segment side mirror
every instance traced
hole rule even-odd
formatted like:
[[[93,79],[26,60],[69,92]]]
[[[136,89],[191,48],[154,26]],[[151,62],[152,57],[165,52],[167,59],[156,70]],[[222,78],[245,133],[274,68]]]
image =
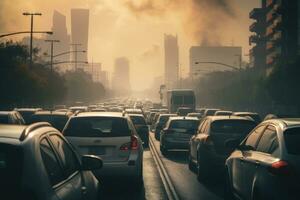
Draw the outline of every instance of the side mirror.
[[[231,140],[227,140],[224,142],[225,146],[226,147],[230,149],[235,149],[239,147],[240,141],[235,139],[229,139]]]
[[[103,165],[103,162],[101,158],[97,156],[89,155],[83,155],[81,159],[81,170],[87,171],[88,170],[92,170],[101,169]]]

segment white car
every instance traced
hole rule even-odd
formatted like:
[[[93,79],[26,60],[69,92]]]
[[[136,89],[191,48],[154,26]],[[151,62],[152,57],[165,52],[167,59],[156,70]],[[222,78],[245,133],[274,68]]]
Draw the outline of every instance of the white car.
[[[80,113],[70,118],[63,131],[64,136],[69,140],[82,155],[89,154],[100,156],[103,161],[103,166],[101,170],[97,170],[93,173],[98,177],[129,178],[134,180],[136,185],[138,186],[142,185],[143,181],[142,168],[143,170],[143,149],[142,142],[137,133],[128,115],[122,113],[102,112],[86,112],[84,113]]]

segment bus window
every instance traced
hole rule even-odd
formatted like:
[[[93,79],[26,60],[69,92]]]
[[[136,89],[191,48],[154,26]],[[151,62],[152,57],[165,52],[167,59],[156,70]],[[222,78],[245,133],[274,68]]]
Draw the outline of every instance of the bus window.
[[[194,97],[192,96],[184,96],[184,103],[185,105],[194,104]]]
[[[176,105],[180,105],[183,104],[183,100],[182,96],[173,96],[172,101],[172,103]]]

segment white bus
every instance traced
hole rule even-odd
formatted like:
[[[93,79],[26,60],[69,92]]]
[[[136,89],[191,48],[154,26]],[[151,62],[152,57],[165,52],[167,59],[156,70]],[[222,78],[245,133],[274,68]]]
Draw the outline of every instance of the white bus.
[[[167,106],[170,113],[175,113],[179,107],[188,107],[195,111],[196,106],[196,102],[195,95],[194,91],[190,89],[173,89],[175,90],[171,90],[167,91]]]

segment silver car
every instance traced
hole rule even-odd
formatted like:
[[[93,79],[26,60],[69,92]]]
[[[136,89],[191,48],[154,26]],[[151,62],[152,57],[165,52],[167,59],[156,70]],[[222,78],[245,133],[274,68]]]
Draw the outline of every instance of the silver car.
[[[268,199],[277,200],[287,199],[292,200],[299,199],[299,190],[300,186],[299,182],[300,168],[300,119],[271,119],[263,122],[257,126],[237,148],[226,161],[226,178],[227,182],[226,195],[227,199]],[[226,143],[230,148],[235,146],[234,141],[230,141]]]
[[[102,112],[87,112],[85,113],[80,113],[71,117],[65,127],[63,134],[75,147],[82,155],[89,154],[100,156],[103,161],[103,168],[94,172],[97,177],[102,177],[102,176],[118,178],[129,178],[133,179],[137,185],[142,185],[143,179],[142,171],[143,167],[143,149],[142,142],[137,133],[128,115],[122,113]]]

